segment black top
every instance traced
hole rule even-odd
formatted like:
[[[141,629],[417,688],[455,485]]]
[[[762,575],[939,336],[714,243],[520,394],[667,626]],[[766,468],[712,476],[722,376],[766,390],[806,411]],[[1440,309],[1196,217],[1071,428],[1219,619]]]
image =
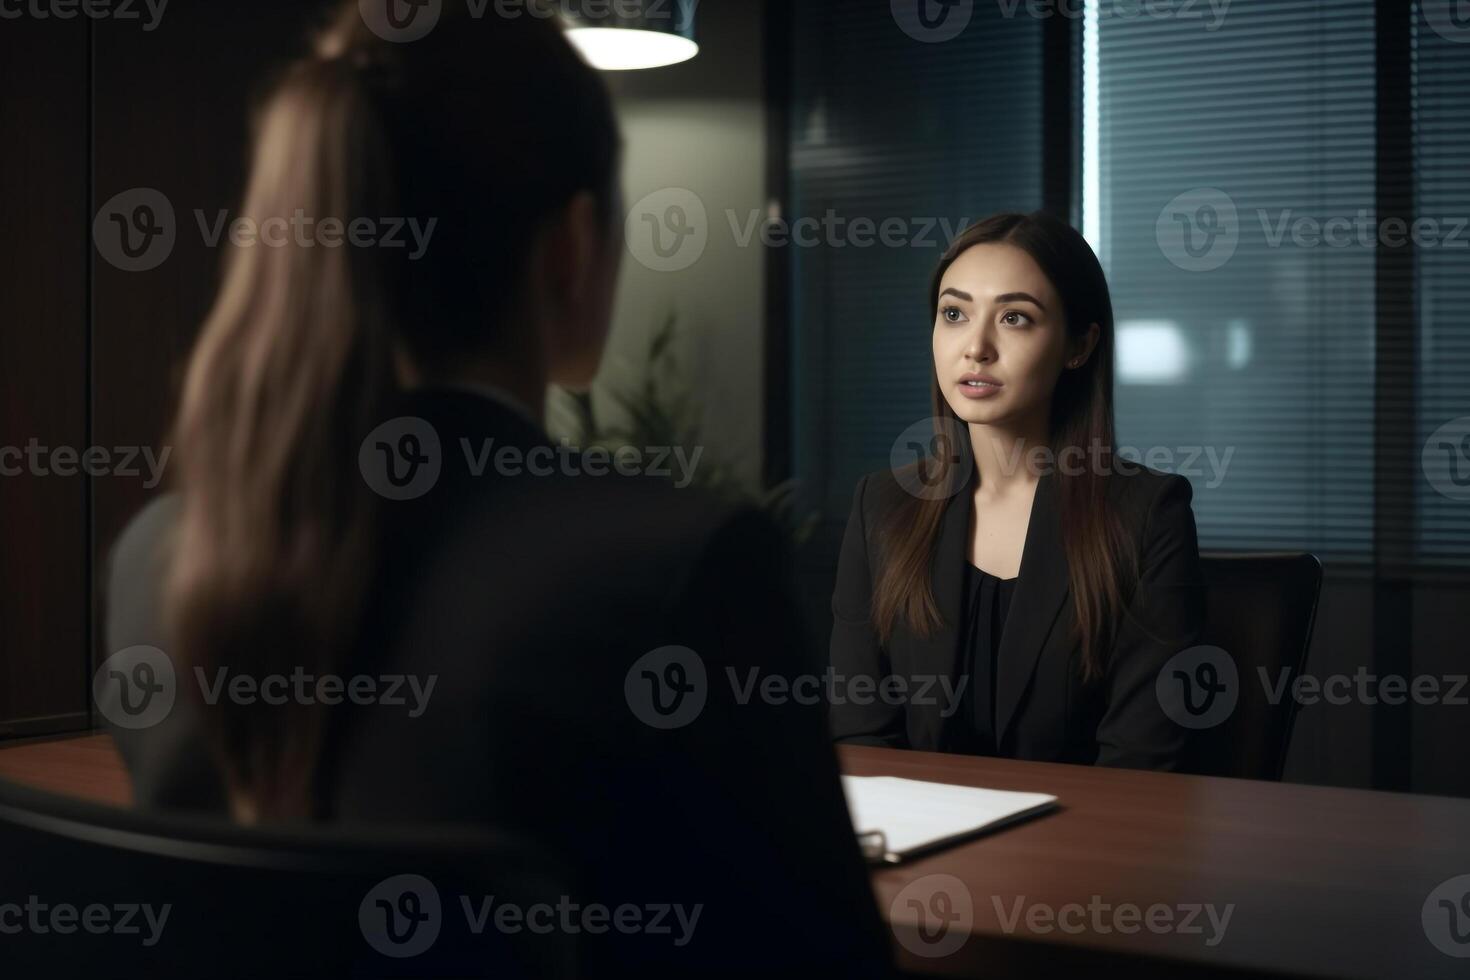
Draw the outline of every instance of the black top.
[[[1017,578],[1001,579],[966,561],[964,567],[959,641],[961,645],[961,679],[967,678],[955,724],[953,751],[982,755],[996,755],[995,715],[996,667],[1004,626]]]

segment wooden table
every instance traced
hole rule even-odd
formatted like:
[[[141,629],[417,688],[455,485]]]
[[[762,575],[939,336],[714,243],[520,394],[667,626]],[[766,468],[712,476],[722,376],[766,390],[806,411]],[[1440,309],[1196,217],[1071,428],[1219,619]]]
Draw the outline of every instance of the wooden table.
[[[1469,957],[1470,953],[1470,800],[852,747],[842,748],[844,770],[855,775],[883,775],[1057,795],[1062,810],[874,875],[875,895],[898,940],[895,949],[905,970],[934,975],[980,977],[1055,975],[1060,970],[1166,976],[1470,977],[1470,958],[1453,958],[1430,942],[1430,930],[1449,948]],[[1193,906],[1234,907],[1222,929],[1201,912],[1191,924],[1199,933],[1163,927],[1165,912],[1178,927]],[[1459,875],[1468,876],[1432,901],[1428,925],[1421,916],[1435,887]],[[1452,940],[1444,897],[1456,904],[1462,945]],[[1151,932],[1146,919],[1121,910],[1161,906]],[[921,909],[931,943],[917,935]],[[937,925],[946,909],[953,936]]]
[[[131,785],[126,770],[110,735],[97,735],[26,740],[14,745],[0,744],[0,777],[60,794],[79,797],[111,805],[128,806],[132,801]]]
[[[1464,945],[1451,939],[1448,910],[1431,901],[1428,928],[1422,916],[1432,891],[1447,880],[1470,873],[1470,800],[871,749],[843,747],[844,771],[1055,794],[1060,811],[872,876],[878,905],[894,931],[894,949],[904,970],[918,974],[973,977],[1048,976],[1074,970],[1086,975],[1160,976],[1470,977],[1470,959],[1447,956],[1430,941],[1430,930],[1448,948],[1470,955],[1470,911],[1457,911]],[[126,775],[107,735],[0,748],[0,776],[121,806],[130,802]],[[1448,899],[1457,904],[1470,886],[1469,876]]]

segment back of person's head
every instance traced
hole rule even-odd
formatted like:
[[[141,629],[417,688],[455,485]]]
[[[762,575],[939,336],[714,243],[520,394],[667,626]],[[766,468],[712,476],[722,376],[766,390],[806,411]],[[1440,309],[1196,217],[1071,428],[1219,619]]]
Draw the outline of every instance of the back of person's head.
[[[380,504],[358,470],[358,450],[399,388],[446,375],[467,362],[510,361],[548,381],[584,385],[595,372],[607,331],[619,253],[615,245],[620,138],[608,94],[597,73],[580,59],[547,9],[471,19],[464,5],[449,5],[429,34],[406,43],[390,40],[349,1],[318,37],[310,54],[288,67],[260,110],[242,216],[260,230],[259,244],[232,249],[217,299],[190,359],[174,434],[181,513],[172,546],[164,611],[174,654],[184,667],[265,674],[330,673],[351,657],[378,556]],[[204,726],[228,779],[237,814],[254,819],[310,814],[324,721],[318,708],[231,705],[224,699],[207,709]]]

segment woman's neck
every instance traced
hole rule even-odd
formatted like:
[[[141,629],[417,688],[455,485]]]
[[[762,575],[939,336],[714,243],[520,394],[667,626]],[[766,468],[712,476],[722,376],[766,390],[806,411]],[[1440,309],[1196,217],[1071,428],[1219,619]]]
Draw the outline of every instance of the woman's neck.
[[[1047,427],[1045,419],[1029,425],[1010,427],[972,423],[968,426],[978,477],[975,493],[977,498],[994,499],[1008,498],[1020,493],[1030,494],[1041,476],[1036,466],[1036,453],[1045,450],[1048,444],[1044,436]]]
[[[495,388],[512,397],[534,418],[538,425],[545,425],[546,370],[529,358],[517,359],[481,357],[467,360],[445,369],[419,373],[409,381],[414,386],[431,384]]]
[[[486,369],[462,372],[438,379],[446,383],[468,386],[481,386],[500,390],[513,398],[534,418],[538,425],[545,425],[544,412],[547,386],[543,377],[538,379],[525,374],[488,367]]]

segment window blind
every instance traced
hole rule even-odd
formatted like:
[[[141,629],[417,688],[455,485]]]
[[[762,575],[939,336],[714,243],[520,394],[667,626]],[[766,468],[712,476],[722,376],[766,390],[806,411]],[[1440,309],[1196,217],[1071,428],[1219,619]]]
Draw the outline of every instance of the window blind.
[[[1117,401],[1119,441],[1191,478],[1202,548],[1306,548],[1327,559],[1366,559],[1372,553],[1373,509],[1374,246],[1358,230],[1372,227],[1375,198],[1375,42],[1373,0],[1235,0],[1222,18],[1169,16],[1170,5],[1093,3],[1085,27],[1085,139],[1084,221],[1111,283],[1119,338]]]
[[[1449,0],[1415,4],[1412,41],[1412,67],[1416,213],[1431,220],[1437,234],[1416,250],[1419,378],[1415,419],[1423,448],[1424,479],[1418,483],[1416,535],[1417,559],[1427,565],[1462,564],[1470,560],[1470,458],[1464,439],[1470,432],[1470,227],[1470,122],[1470,15],[1454,19],[1457,4]]]
[[[903,245],[856,247],[844,232],[811,247],[789,246],[791,279],[793,469],[810,504],[824,517],[823,537],[842,532],[858,475],[888,465],[891,447],[906,427],[929,416],[930,322],[926,296],[930,275],[948,240],[970,222],[1000,210],[1035,210],[1042,203],[1042,21],[997,4],[958,5],[946,26],[929,32],[917,15],[928,2],[852,4],[851,0],[810,0],[793,5],[788,222],[834,215],[902,228]]]

